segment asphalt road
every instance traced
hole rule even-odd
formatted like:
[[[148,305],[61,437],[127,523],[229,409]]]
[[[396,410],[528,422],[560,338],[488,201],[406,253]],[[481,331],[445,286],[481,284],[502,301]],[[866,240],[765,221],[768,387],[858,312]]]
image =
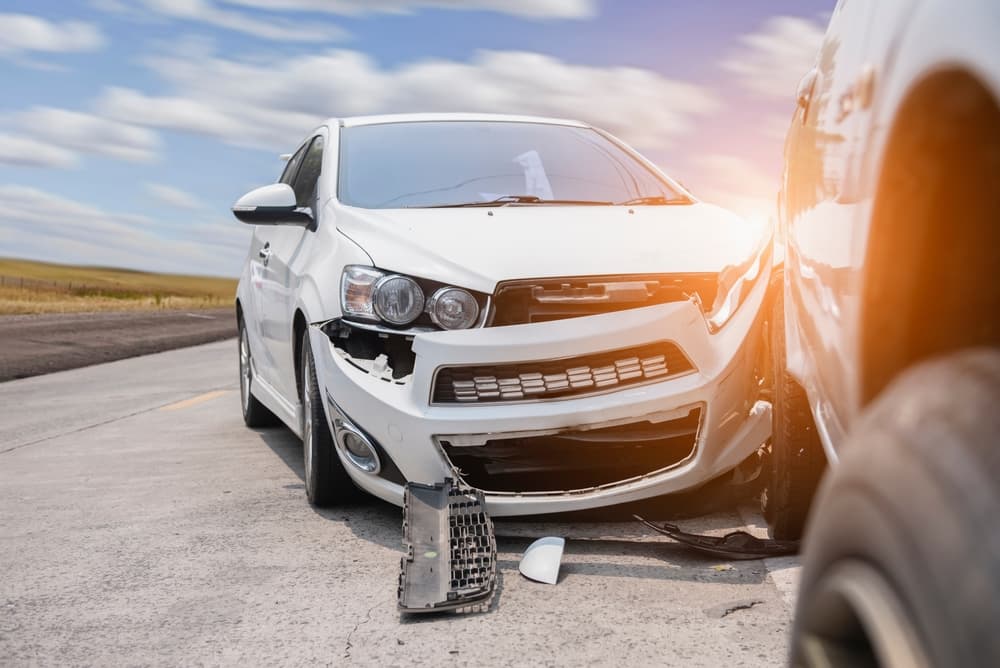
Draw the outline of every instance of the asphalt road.
[[[22,378],[225,339],[236,335],[236,322],[234,308],[227,309],[138,311],[0,316],[0,381]]]
[[[497,522],[500,575],[498,593],[489,613],[403,618],[394,605],[401,547],[400,509],[373,499],[348,508],[317,512],[304,499],[300,443],[287,429],[246,430],[239,416],[235,342],[226,341],[0,384],[0,665],[307,665],[636,665],[771,666],[783,663],[798,567],[795,558],[731,563],[699,556],[634,524]],[[528,582],[517,573],[518,558],[531,539],[545,534],[569,537],[559,584],[551,586]],[[680,523],[688,530],[721,533],[746,526],[759,533],[761,521],[746,507]]]

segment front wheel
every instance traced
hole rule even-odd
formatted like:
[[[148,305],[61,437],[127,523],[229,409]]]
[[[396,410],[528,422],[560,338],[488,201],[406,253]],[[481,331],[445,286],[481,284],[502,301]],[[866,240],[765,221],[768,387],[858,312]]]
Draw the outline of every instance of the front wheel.
[[[804,546],[803,570],[792,640],[793,664],[809,666],[1000,666],[1000,501],[1000,412],[1000,351],[977,349],[930,362],[904,374],[887,389],[848,437],[841,461],[820,490]]]
[[[826,466],[826,458],[813,419],[805,391],[786,371],[784,299],[778,282],[768,325],[769,329],[773,384],[773,425],[768,464],[768,477],[762,496],[762,509],[773,537],[782,540],[796,540],[801,537],[817,486]]]
[[[341,504],[355,497],[356,488],[343,467],[327,422],[316,377],[315,365],[307,330],[303,335],[301,346],[302,433],[305,483],[308,501],[315,506],[328,506]]]

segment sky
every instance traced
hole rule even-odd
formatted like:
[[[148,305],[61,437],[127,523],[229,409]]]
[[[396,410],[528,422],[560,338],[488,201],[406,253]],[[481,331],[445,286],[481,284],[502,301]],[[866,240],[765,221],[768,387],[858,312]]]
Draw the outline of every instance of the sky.
[[[246,254],[251,229],[233,219],[228,208],[245,191],[276,180],[283,166],[278,154],[289,152],[320,121],[328,117],[397,112],[454,111],[530,114],[578,119],[606,129],[629,143],[702,198],[754,219],[770,215],[777,190],[783,139],[793,109],[796,84],[812,63],[835,0],[257,0],[1,0],[0,19],[0,256],[171,272],[237,276]]]

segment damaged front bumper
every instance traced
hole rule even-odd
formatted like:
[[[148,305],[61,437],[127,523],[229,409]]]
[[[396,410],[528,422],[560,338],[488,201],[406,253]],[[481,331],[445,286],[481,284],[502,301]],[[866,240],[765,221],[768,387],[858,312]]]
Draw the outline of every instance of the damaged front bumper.
[[[368,435],[380,460],[374,474],[354,465],[342,449],[338,450],[346,469],[359,488],[401,506],[405,482],[433,484],[454,476],[483,491],[491,516],[506,516],[564,512],[618,504],[694,488],[730,470],[753,453],[770,437],[770,404],[759,400],[755,366],[759,350],[759,313],[767,281],[760,281],[724,329],[712,335],[696,302],[686,301],[559,321],[458,331],[418,333],[412,341],[413,367],[406,375],[394,374],[383,359],[354,360],[321,327],[310,327],[311,341],[331,423],[348,424]],[[667,373],[660,373],[659,356],[650,353],[650,345],[674,345],[682,356],[666,359]],[[447,385],[442,391],[442,370],[457,370]],[[560,374],[551,364],[565,359]],[[580,391],[567,387],[575,381]]]

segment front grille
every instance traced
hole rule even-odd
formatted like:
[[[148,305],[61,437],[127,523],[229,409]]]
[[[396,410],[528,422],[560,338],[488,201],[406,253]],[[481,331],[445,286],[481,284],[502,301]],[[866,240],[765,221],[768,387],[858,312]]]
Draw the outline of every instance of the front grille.
[[[556,360],[482,366],[443,367],[435,374],[433,403],[474,403],[505,402],[578,396],[667,378],[690,372],[695,368],[675,344],[663,342],[633,348]]]
[[[654,423],[649,421],[589,430],[580,429],[545,435],[488,439],[484,445],[472,446],[455,445],[445,437],[438,439],[443,450],[466,484],[490,492],[517,493],[553,493],[577,490],[619,483],[678,465],[694,454],[702,410],[695,408],[682,418]]]
[[[695,295],[706,308],[713,305],[718,285],[718,275],[714,273],[694,273],[688,274],[597,276],[517,280],[499,283],[495,292],[494,306],[490,326],[523,324],[586,316],[686,300]]]

